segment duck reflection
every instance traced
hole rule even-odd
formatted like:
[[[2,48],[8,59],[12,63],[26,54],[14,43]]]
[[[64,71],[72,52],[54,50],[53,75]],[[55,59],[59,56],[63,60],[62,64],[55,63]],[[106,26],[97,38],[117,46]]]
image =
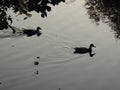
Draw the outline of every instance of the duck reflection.
[[[83,47],[77,47],[73,49],[75,49],[74,54],[84,54],[89,53],[90,57],[92,57],[96,54],[94,53],[92,53],[92,47],[96,48],[97,47],[93,44],[90,44],[89,48]]]
[[[91,19],[99,25],[100,20],[101,21],[105,23],[111,27],[111,29],[115,31],[115,37],[119,39],[120,39],[120,1],[118,0],[86,0],[85,6],[88,12],[90,20]]]

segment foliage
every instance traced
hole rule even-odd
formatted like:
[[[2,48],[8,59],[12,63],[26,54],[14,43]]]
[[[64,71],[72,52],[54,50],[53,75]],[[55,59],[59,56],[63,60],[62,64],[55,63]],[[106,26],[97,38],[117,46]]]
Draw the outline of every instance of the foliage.
[[[100,21],[101,21],[108,24],[115,32],[115,36],[116,38],[120,38],[120,1],[118,0],[86,0],[86,2],[85,6],[88,11],[88,13],[90,17],[90,19],[94,20],[98,25]]]
[[[20,14],[24,14],[28,16],[29,17],[32,15],[28,13],[30,12],[33,11],[35,11],[38,13],[41,13],[41,17],[47,17],[47,13],[51,11],[51,5],[53,6],[57,5],[61,2],[65,2],[65,0],[0,0],[0,30],[6,29],[11,25],[13,21],[10,15],[7,15],[7,12],[9,8],[12,8],[14,12],[14,13],[19,12]]]

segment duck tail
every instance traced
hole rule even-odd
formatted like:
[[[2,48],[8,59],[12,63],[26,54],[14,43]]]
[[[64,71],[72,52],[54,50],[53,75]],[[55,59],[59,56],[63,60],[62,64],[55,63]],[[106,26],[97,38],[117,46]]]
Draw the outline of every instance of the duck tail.
[[[75,51],[72,53],[76,54],[79,52]]]

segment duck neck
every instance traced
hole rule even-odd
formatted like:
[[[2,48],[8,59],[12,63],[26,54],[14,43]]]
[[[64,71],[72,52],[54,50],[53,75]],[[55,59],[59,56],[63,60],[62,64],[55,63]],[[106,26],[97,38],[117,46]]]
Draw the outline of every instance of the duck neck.
[[[39,29],[37,29],[36,32],[39,32]]]
[[[89,51],[92,51],[92,46],[90,44],[89,49]]]

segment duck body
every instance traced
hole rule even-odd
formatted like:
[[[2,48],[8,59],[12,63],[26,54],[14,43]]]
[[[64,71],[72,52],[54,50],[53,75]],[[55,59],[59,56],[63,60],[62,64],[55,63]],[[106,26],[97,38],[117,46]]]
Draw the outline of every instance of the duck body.
[[[78,48],[80,47],[75,47],[77,48],[73,48],[75,49],[74,53],[84,54],[89,52],[91,51],[87,48],[83,47]]]
[[[36,34],[37,32],[34,30],[25,30],[27,29],[23,30],[23,34],[26,34],[27,36],[31,36]]]
[[[33,35],[37,34],[37,36],[40,36],[42,33],[38,30],[43,30],[39,27],[37,27],[37,30],[28,29],[24,29],[23,32],[23,34],[25,34],[29,37]]]
[[[90,44],[89,48],[83,47],[77,47],[73,49],[75,49],[74,54],[82,54],[89,53],[90,57],[94,56],[95,54],[96,53],[92,54],[92,47],[95,47],[94,44]]]

